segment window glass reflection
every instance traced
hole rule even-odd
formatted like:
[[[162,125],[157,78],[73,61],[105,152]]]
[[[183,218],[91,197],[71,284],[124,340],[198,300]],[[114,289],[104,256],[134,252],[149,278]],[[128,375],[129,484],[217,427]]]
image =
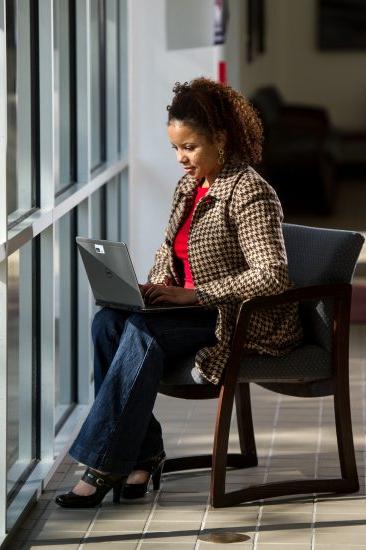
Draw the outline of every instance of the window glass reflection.
[[[58,145],[59,151],[59,178],[56,179],[55,189],[56,193],[67,186],[74,181],[74,152],[75,114],[74,104],[75,98],[74,74],[75,56],[74,30],[75,16],[73,4],[66,0],[60,1],[54,0],[54,50],[55,72],[55,101],[56,121],[58,121],[59,135]]]
[[[90,51],[91,73],[91,165],[93,169],[105,161],[105,60],[105,38],[104,1],[100,0],[94,0],[90,4]]]
[[[32,98],[34,100],[36,71],[31,72],[33,59],[31,48],[30,31],[34,5],[33,1],[25,2],[21,0],[6,0],[6,18],[7,30],[6,34],[7,46],[7,114],[8,118],[7,167],[7,210],[10,222],[15,221],[35,206],[35,141],[34,137],[36,109],[32,109]],[[34,37],[32,44],[33,50],[35,41]]]
[[[75,293],[75,231],[74,212],[72,211],[56,222],[55,227],[55,318],[55,402],[56,406],[55,417],[56,426],[68,412],[75,401],[75,382],[77,366],[76,341],[75,335],[76,327],[76,317],[75,310],[76,306]]]
[[[118,79],[119,85],[119,106],[120,110],[119,117],[119,132],[118,149],[123,154],[127,154],[128,150],[128,53],[127,46],[128,42],[127,29],[127,0],[120,0],[117,5],[118,7],[118,29],[119,69],[119,75]]]
[[[12,489],[23,472],[30,464],[35,454],[32,443],[33,425],[34,416],[32,403],[34,394],[33,359],[34,324],[33,319],[33,289],[34,281],[32,249],[33,249],[31,241],[9,257],[8,262],[8,381],[7,389],[8,399],[7,413],[8,417],[7,450],[8,492]]]

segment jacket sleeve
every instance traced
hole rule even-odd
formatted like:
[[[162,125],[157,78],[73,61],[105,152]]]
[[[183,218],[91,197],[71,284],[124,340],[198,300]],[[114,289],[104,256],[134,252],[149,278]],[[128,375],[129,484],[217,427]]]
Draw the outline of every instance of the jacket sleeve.
[[[155,254],[154,263],[148,275],[148,282],[156,284],[172,285],[174,281],[174,276],[171,270],[172,252],[172,243],[169,241],[168,236],[169,228],[175,213],[179,198],[179,190],[181,179],[177,185],[174,192],[171,210],[168,224],[165,233],[165,240],[158,249]]]
[[[155,253],[155,260],[153,266],[150,271],[148,275],[148,282],[156,284],[163,284],[168,285],[172,284],[173,280],[173,275],[170,268],[170,259],[171,253],[170,248],[166,242],[164,242]]]
[[[283,217],[281,205],[274,190],[263,180],[258,178],[247,185],[238,186],[239,190],[234,193],[229,209],[236,228],[239,245],[248,267],[238,274],[229,275],[200,285],[195,289],[200,302],[206,305],[216,305],[227,302],[245,301],[257,296],[277,294],[283,291],[290,286],[288,277],[287,260],[284,244],[281,224]]]

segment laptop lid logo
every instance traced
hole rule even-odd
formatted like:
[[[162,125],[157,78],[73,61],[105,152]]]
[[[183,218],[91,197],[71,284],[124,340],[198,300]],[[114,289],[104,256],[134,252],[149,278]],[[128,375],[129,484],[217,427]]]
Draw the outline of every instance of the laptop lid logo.
[[[99,244],[95,244],[95,249],[96,253],[103,254],[105,254],[104,247],[103,245]]]

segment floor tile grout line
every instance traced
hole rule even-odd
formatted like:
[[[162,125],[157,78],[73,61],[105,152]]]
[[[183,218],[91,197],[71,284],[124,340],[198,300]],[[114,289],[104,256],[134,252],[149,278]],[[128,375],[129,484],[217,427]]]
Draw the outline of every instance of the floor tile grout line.
[[[144,526],[142,530],[140,539],[135,549],[136,550],[140,550],[141,546],[143,542],[143,535],[146,533],[149,526],[152,520],[153,514],[154,514],[161,491],[161,489],[159,489],[156,493],[154,499],[150,512],[147,518]]]
[[[198,535],[204,529],[210,505],[210,493],[209,493],[206,507],[202,520]],[[200,543],[200,541],[197,536],[194,548],[193,550],[198,550]]]
[[[83,550],[84,544],[84,540],[88,538],[88,536],[91,532],[94,525],[99,515],[102,508],[99,506],[95,514],[93,519],[91,521],[87,530],[83,538],[81,543],[79,545],[78,550]]]
[[[266,483],[268,478],[268,469],[271,461],[278,422],[281,404],[282,402],[282,395],[278,395],[272,429],[271,443],[270,444],[265,466],[265,471],[264,476],[263,483]],[[259,534],[259,529],[261,525],[261,521],[263,513],[263,501],[262,499],[259,507],[257,520],[253,542],[252,550],[257,550]]]
[[[319,465],[319,460],[322,438],[322,426],[324,407],[324,398],[321,398],[319,406],[318,417],[318,427],[317,446],[315,455],[314,474],[314,479],[316,479],[318,475]],[[313,509],[311,527],[311,550],[315,550],[315,535],[316,531],[315,527],[317,508],[317,500],[315,492],[313,495]]]

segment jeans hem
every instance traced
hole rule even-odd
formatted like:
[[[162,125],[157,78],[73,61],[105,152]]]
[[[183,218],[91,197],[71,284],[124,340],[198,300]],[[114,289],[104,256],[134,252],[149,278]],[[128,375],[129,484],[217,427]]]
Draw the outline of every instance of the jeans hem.
[[[91,451],[88,451],[80,447],[72,447],[69,451],[69,455],[76,460],[81,463],[89,467],[110,473],[124,475],[128,475],[133,469],[135,465],[136,461],[119,461],[117,466],[111,463],[105,459],[105,454],[99,455]]]
[[[141,463],[147,462],[153,459],[158,456],[165,451],[164,447],[162,446],[159,450],[149,454],[149,456],[143,456],[141,459],[139,455],[139,457],[136,462],[134,466]]]

